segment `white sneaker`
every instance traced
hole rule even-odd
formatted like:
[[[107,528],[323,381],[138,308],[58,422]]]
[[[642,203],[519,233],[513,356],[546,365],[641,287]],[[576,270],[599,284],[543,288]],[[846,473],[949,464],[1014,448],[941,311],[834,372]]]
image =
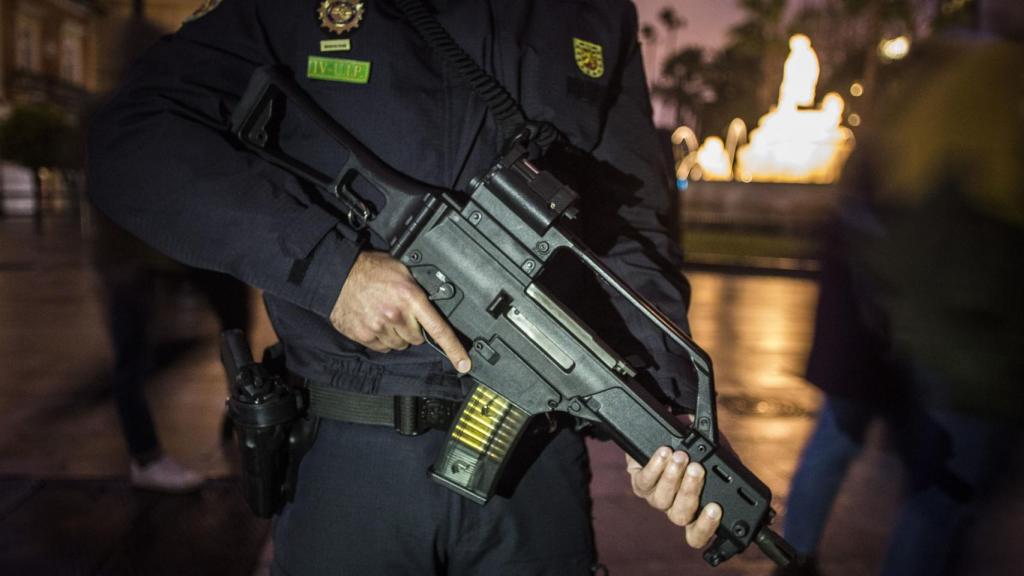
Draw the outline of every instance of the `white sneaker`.
[[[206,480],[195,471],[185,467],[171,457],[165,455],[143,467],[133,461],[130,468],[130,482],[135,488],[171,493],[184,493],[193,492],[199,489]]]

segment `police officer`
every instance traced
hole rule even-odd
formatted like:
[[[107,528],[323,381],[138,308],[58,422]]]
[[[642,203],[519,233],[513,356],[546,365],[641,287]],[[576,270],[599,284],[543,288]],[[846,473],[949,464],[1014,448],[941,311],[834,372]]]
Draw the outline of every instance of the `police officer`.
[[[289,370],[305,381],[374,397],[417,396],[459,401],[466,391],[458,376],[472,369],[466,350],[405,269],[378,246],[354,242],[331,199],[313,198],[294,177],[242,150],[224,128],[254,68],[267,64],[285,65],[321,107],[391,166],[423,182],[459,191],[490,166],[504,145],[493,115],[464,79],[427,46],[394,0],[207,0],[182,27],[143,56],[93,128],[90,191],[101,210],[155,247],[190,265],[227,272],[262,290],[273,325],[284,346]],[[316,442],[302,462],[294,501],[274,521],[276,574],[590,574],[596,561],[590,518],[588,462],[582,436],[568,426],[553,430],[509,494],[480,507],[431,482],[425,473],[444,443],[443,431],[403,437],[390,428],[322,418]],[[679,256],[661,221],[670,206],[668,181],[653,128],[637,40],[635,7],[625,0],[560,2],[553,1],[435,0],[429,6],[454,41],[515,97],[529,118],[555,124],[570,144],[591,154],[596,162],[559,177],[574,176],[590,221],[583,229],[607,263],[683,326],[687,288],[679,273]],[[722,512],[716,503],[697,511],[704,470],[665,448],[648,463],[626,462],[635,492],[685,530],[688,545],[702,548],[714,533]],[[695,391],[681,377],[689,366],[656,332],[640,330],[626,308],[621,311],[632,327],[628,338],[643,349],[661,394],[681,406],[692,406]],[[317,135],[296,129],[280,137],[309,164],[330,174],[337,148]],[[421,328],[438,344],[448,361],[424,344]]]

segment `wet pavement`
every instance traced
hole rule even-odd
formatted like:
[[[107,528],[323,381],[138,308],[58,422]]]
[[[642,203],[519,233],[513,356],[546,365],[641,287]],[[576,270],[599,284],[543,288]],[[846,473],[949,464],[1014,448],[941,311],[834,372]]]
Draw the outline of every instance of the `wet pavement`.
[[[266,527],[246,515],[230,485],[233,465],[218,441],[225,391],[215,343],[217,324],[201,297],[184,286],[160,293],[165,311],[156,321],[169,361],[146,388],[166,451],[215,479],[197,498],[161,497],[130,490],[125,479],[128,463],[108,389],[111,356],[98,297],[98,286],[77,221],[48,220],[39,235],[30,220],[0,219],[0,453],[0,573],[117,573],[184,572],[158,560],[160,555],[190,558],[206,567],[196,573],[265,572],[266,551],[259,557]],[[694,293],[690,316],[694,337],[714,358],[721,427],[742,459],[774,490],[776,509],[784,516],[788,484],[821,398],[801,377],[810,341],[817,286],[812,278],[787,275],[739,274],[703,270],[689,273]],[[754,549],[714,570],[683,545],[681,532],[630,494],[620,450],[612,444],[592,443],[596,532],[602,560],[613,576],[725,575],[770,575],[771,564]],[[822,564],[830,576],[854,576],[873,573],[880,561],[899,499],[900,466],[874,430],[867,451],[852,467],[824,537]],[[1024,551],[1005,544],[1024,527],[1024,492],[1018,488],[1010,492],[989,523],[984,542],[974,574],[1020,574]],[[67,542],[98,542],[120,541],[116,550],[102,549],[98,559],[66,551]],[[252,337],[258,348],[273,341],[273,334],[260,310]],[[57,538],[39,527],[56,523],[63,527]]]

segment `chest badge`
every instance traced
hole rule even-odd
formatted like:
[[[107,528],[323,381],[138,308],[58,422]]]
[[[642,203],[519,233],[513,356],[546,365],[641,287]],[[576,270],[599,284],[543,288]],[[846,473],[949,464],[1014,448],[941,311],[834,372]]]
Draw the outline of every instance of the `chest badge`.
[[[604,75],[605,68],[603,54],[603,49],[601,45],[590,42],[574,37],[573,42],[574,55],[575,61],[580,71],[587,76],[594,78],[599,78]]]
[[[333,33],[341,35],[358,27],[363,17],[365,9],[365,2],[354,0],[321,0],[318,7],[318,16],[322,27]]]

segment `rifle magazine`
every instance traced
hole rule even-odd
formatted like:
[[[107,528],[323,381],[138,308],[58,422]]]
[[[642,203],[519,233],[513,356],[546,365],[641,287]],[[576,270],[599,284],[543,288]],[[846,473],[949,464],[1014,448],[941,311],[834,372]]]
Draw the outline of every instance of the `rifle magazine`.
[[[435,481],[480,504],[486,503],[492,495],[510,454],[518,441],[529,420],[528,414],[485,385],[477,383],[460,410],[449,431],[448,441],[431,470],[431,476]]]

